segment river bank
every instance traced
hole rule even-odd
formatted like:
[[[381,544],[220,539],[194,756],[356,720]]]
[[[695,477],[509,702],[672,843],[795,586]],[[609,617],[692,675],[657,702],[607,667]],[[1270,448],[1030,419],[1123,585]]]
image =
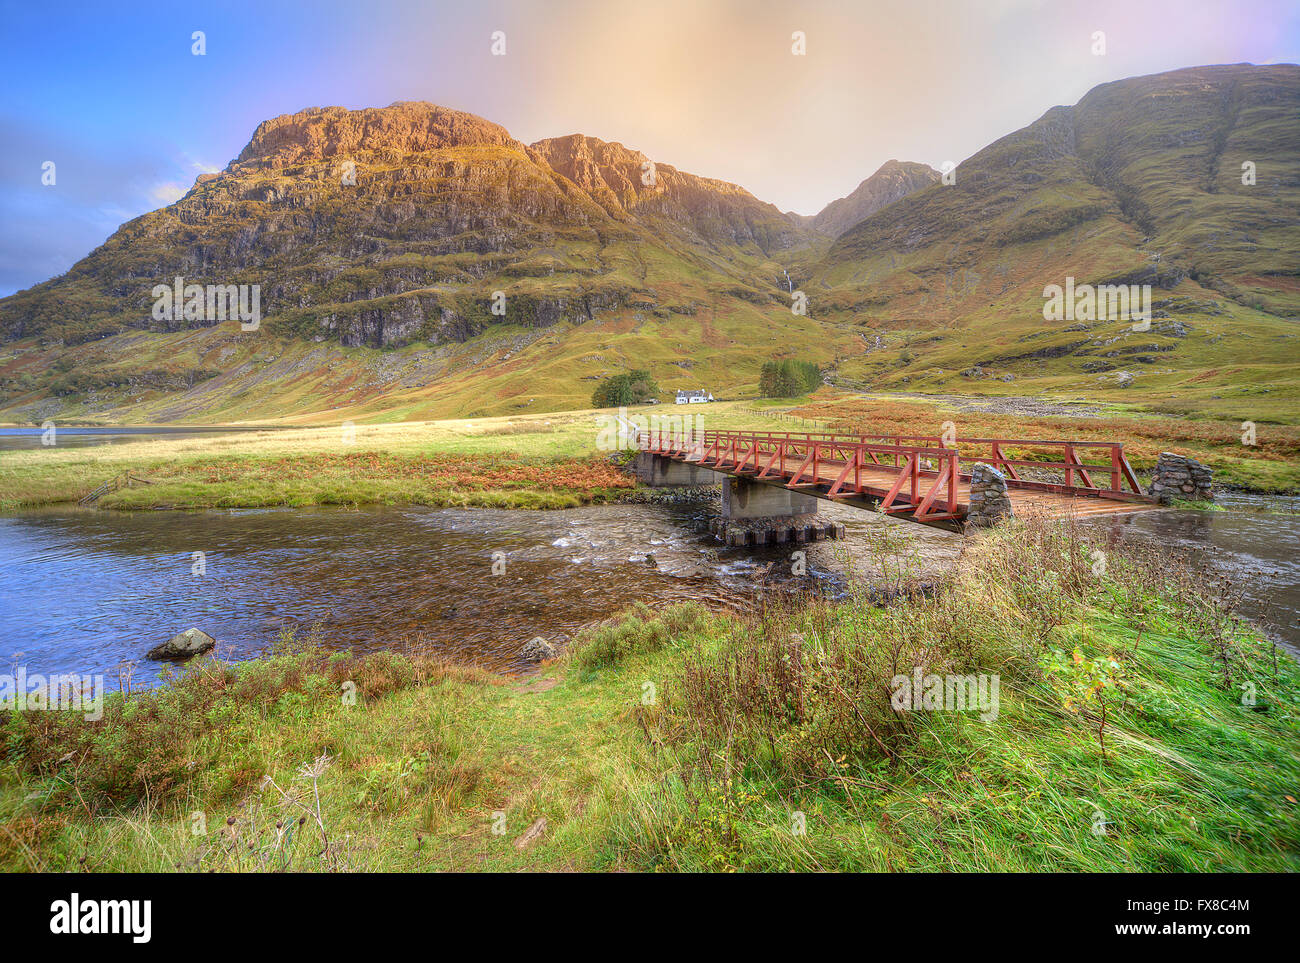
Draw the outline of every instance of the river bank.
[[[525,678],[497,676],[418,653],[327,653],[311,640],[284,635],[268,656],[233,666],[205,658],[156,690],[111,697],[98,724],[69,712],[0,713],[0,866],[14,870],[151,871],[435,869],[735,870],[1292,871],[1300,868],[1299,668],[1206,595],[1202,580],[1142,547],[1116,545],[1076,529],[1018,524],[972,542],[941,591],[879,609],[862,594],[741,614],[711,614],[697,605],[643,606],[581,634],[560,658]],[[898,698],[898,677],[997,677],[996,701],[969,711]],[[1100,546],[1110,562],[1099,575],[1090,553]]]
[[[327,505],[424,505],[438,507],[563,508],[625,498],[633,483],[608,464],[610,412],[581,411],[494,418],[218,432],[87,447],[59,444],[0,451],[0,512],[75,501],[127,472],[142,480],[104,495],[95,505],[112,510],[240,508]],[[1300,491],[1300,429],[1279,425],[1258,425],[1254,445],[1243,444],[1239,425],[1117,413],[1114,417],[1018,416],[960,410],[948,401],[867,400],[820,394],[803,401],[725,402],[687,413],[674,406],[651,406],[632,413],[644,417],[690,418],[695,430],[748,427],[778,431],[825,430],[941,434],[950,423],[958,435],[1074,439],[1114,438],[1124,442],[1130,462],[1141,477],[1150,471],[1160,451],[1172,448],[1214,468],[1216,485],[1263,493]]]
[[[596,451],[596,418],[586,415],[312,428],[292,428],[177,438],[167,437],[92,447],[58,445],[0,452],[0,512],[72,502],[129,471],[133,483],[103,495],[95,503],[98,508],[122,510],[235,508],[364,504],[538,508],[561,508],[606,501],[634,484]]]
[[[141,661],[148,650],[191,626],[214,636],[223,659],[255,658],[282,628],[319,628],[329,649],[402,651],[411,643],[459,662],[504,671],[527,670],[526,646],[537,635],[562,645],[590,621],[607,619],[635,599],[700,602],[719,612],[761,608],[770,595],[815,593],[834,600],[845,596],[854,580],[889,596],[906,583],[935,584],[950,572],[969,538],[828,502],[819,509],[822,520],[844,526],[841,540],[807,543],[796,574],[788,546],[730,547],[707,533],[720,504],[716,490],[636,489],[617,504],[550,510],[397,506],[218,509],[195,511],[104,511],[53,506],[0,517],[0,561],[9,591],[0,591],[0,634],[32,673],[104,673],[111,681],[128,665],[136,684],[149,684],[158,666]],[[1225,496],[1217,512],[1177,508],[1104,517],[1084,523],[1095,537],[1144,543],[1193,568],[1207,584],[1229,583],[1241,614],[1300,654],[1300,517],[1274,496]]]

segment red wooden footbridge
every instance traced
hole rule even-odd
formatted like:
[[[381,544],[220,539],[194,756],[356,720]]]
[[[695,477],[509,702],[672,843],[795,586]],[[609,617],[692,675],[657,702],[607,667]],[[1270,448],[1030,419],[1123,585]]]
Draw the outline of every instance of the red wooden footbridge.
[[[827,433],[789,433],[741,430],[715,430],[691,433],[641,432],[640,446],[643,450],[677,461],[764,484],[777,485],[823,499],[857,505],[921,523],[953,528],[964,521],[970,502],[970,468],[981,462],[1003,473],[1014,513],[1056,517],[1121,513],[1157,507],[1155,501],[1143,493],[1118,442],[983,438],[943,439],[937,436],[880,436]]]

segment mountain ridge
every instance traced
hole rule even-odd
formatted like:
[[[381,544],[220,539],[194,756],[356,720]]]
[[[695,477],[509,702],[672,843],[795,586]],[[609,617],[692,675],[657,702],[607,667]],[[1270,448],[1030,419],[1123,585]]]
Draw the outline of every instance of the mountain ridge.
[[[575,133],[526,144],[485,118],[419,101],[359,110],[321,106],[267,119],[222,172],[202,175],[180,201],[131,220],[64,274],[0,301],[0,406],[21,418],[63,411],[130,411],[179,419],[257,411],[251,385],[297,410],[380,404],[410,395],[410,413],[465,413],[581,403],[591,379],[637,367],[722,387],[753,383],[762,360],[797,356],[817,361],[840,385],[935,390],[1029,378],[1046,390],[1177,385],[1187,372],[1208,372],[1203,393],[1220,390],[1231,360],[1222,339],[1248,334],[1262,359],[1273,365],[1300,304],[1296,265],[1300,202],[1300,67],[1196,67],[1098,85],[1072,106],[1056,106],[963,161],[951,186],[925,165],[891,161],[813,216],[787,215],[737,185],[684,172],[619,143]],[[1088,333],[1043,328],[1042,291],[1069,274],[1082,282],[1152,283],[1157,293],[1157,331],[1140,340],[1125,331]],[[156,321],[150,311],[152,287],[177,276],[196,283],[259,283],[266,318],[257,336],[234,334],[217,322]],[[258,373],[259,358],[297,359],[270,380]],[[339,350],[381,351],[354,371]],[[1239,184],[1243,159],[1258,165],[1256,190]],[[806,316],[789,310],[796,287],[810,299]],[[355,184],[343,183],[347,161],[355,166]]]
[[[806,219],[805,223],[821,232],[837,238],[854,226],[873,214],[919,189],[940,181],[940,173],[928,165],[890,159],[846,196],[829,202],[819,213]]]

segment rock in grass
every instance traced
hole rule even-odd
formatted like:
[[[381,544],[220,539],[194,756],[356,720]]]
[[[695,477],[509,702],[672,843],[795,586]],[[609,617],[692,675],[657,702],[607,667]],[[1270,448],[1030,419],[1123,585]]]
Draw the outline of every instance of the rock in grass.
[[[192,627],[147,652],[147,658],[157,660],[188,658],[211,649],[215,644],[215,639],[201,630]]]
[[[527,848],[543,835],[547,827],[547,821],[545,817],[540,817],[519,837],[513,842],[516,849],[522,850]]]
[[[558,653],[556,646],[539,636],[530,640],[523,647],[520,654],[525,661],[534,662],[539,662],[549,659],[555,658]]]

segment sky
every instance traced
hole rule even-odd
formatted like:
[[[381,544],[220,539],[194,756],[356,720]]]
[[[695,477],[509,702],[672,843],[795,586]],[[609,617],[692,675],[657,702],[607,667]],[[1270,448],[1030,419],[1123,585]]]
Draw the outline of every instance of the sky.
[[[845,194],[889,159],[955,163],[1105,81],[1211,63],[1293,63],[1300,60],[1300,5],[1293,0],[786,0],[333,0],[188,3],[0,2],[0,62],[5,63],[0,129],[0,297],[64,272],[126,221],[178,199],[202,172],[221,169],[240,152],[261,120],[313,106],[372,107],[404,100],[425,100],[484,116],[525,142],[577,132],[624,144],[679,169],[736,183],[780,208],[810,215]],[[505,56],[492,55],[494,31],[505,32]],[[42,184],[45,162],[54,161],[54,184]],[[204,55],[193,53],[195,30],[204,32]],[[794,32],[803,32],[805,54],[792,52]],[[1104,34],[1104,53],[1094,53],[1098,31]]]

